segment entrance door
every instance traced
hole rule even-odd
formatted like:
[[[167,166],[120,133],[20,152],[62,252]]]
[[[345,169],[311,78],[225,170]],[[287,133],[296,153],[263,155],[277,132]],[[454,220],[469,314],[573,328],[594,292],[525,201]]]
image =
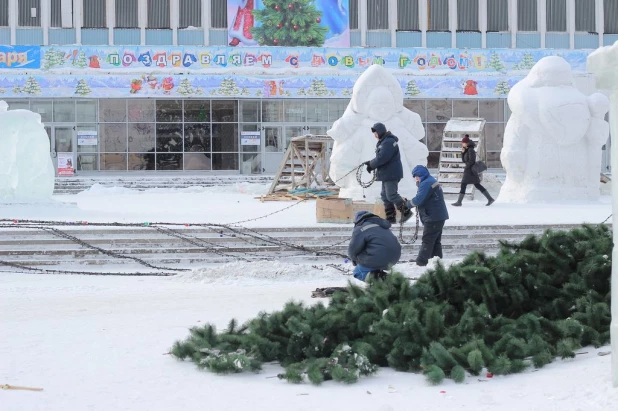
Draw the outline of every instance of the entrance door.
[[[273,174],[277,172],[282,161],[286,148],[283,132],[283,126],[274,126],[270,125],[264,127],[262,140],[264,156],[262,164],[265,173]]]
[[[76,139],[74,127],[73,125],[64,125],[60,126],[52,126],[51,131],[51,148],[54,165],[57,175],[70,175],[74,174],[76,162]]]

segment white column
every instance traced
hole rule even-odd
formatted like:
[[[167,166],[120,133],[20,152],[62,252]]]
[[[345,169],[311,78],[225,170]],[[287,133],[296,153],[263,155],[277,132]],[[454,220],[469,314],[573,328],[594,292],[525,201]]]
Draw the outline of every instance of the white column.
[[[481,32],[482,48],[486,48],[487,22],[488,17],[487,8],[487,0],[479,0],[479,29]]]
[[[518,23],[517,0],[508,0],[509,10],[509,29],[511,33],[511,48],[517,48],[517,39]]]
[[[115,1],[111,0],[106,0],[106,25],[108,29],[108,41],[109,45],[114,45],[114,28],[116,24],[115,21]]]
[[[72,2],[73,14],[72,18],[73,22],[73,26],[75,31],[76,44],[82,44],[81,37],[81,30],[83,23],[83,6],[82,1],[78,0]],[[67,7],[71,7],[70,1],[68,1]],[[64,8],[64,1],[63,6]]]
[[[147,9],[147,0],[138,0],[138,21],[140,29],[140,44],[145,46],[146,40],[146,36],[147,16],[148,18]]]
[[[575,22],[575,0],[567,0],[567,30],[569,34],[569,39],[570,49],[575,49],[575,29],[576,31]]]
[[[367,0],[361,0],[357,3],[359,4],[359,9],[358,13],[359,17],[359,25],[361,40],[361,46],[366,48],[367,41],[366,43],[367,27]]]
[[[419,27],[421,31],[422,41],[421,47],[427,47],[427,37],[428,19],[428,15],[427,2],[420,0],[419,3],[419,20],[420,18]]]
[[[209,32],[211,25],[211,6],[210,2],[202,2],[202,26],[204,30],[204,45],[209,47]]]
[[[49,38],[50,16],[50,10],[51,6],[50,4],[51,0],[42,0],[40,3],[40,10],[36,10],[40,15],[41,28],[43,32],[43,45],[49,45]]]
[[[546,0],[541,0],[536,4],[538,4],[537,15],[537,22],[538,28],[540,32],[540,42],[541,40],[540,47],[545,49],[545,39],[547,30],[546,19]]]
[[[599,47],[603,47],[604,43],[604,0],[596,0],[596,6],[595,11],[596,11],[595,15],[596,29],[599,35]]]
[[[398,28],[398,23],[397,14],[398,12],[397,1],[392,1],[388,4],[389,22],[389,28],[391,35],[391,47],[397,47],[396,33]]]
[[[15,46],[16,40],[16,30],[18,23],[18,13],[17,0],[9,0],[8,9],[9,14],[8,16],[9,20],[10,34],[10,44]]]
[[[178,45],[178,35],[179,13],[179,0],[170,0],[170,27],[172,30],[172,40],[174,46]]]
[[[611,291],[611,315],[610,336],[612,352],[612,369],[613,385],[618,388],[618,264],[613,263],[612,268]],[[614,85],[614,89],[610,98],[611,160],[612,170],[618,170],[618,80]],[[618,179],[612,179],[612,204],[613,218],[612,217],[614,245],[612,261],[618,261]]]
[[[456,36],[456,32],[458,28],[457,25],[457,0],[449,0],[449,29],[451,32],[451,48],[457,48]]]

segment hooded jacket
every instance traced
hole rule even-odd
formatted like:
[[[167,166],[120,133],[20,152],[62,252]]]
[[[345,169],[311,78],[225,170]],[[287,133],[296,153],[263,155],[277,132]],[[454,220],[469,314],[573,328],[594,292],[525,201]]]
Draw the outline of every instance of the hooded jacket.
[[[476,158],[475,145],[473,141],[468,142],[468,146],[462,154],[462,161],[465,165],[462,180],[462,184],[480,184],[480,177],[472,171],[472,167],[476,162]]]
[[[443,191],[436,179],[431,176],[427,168],[423,166],[417,165],[412,172],[413,177],[420,177],[420,182],[418,186],[418,190],[416,196],[407,202],[409,207],[418,207],[419,216],[423,224],[431,222],[443,221],[449,219],[447,208],[444,199]]]
[[[369,212],[365,212],[358,215],[356,219],[354,228],[348,249],[348,255],[351,260],[368,268],[385,270],[398,262],[401,255],[401,246],[395,236],[390,230],[391,224],[387,221]]]
[[[403,169],[400,156],[400,152],[398,144],[398,138],[386,129],[385,125],[381,123],[377,123],[371,128],[378,133],[379,139],[376,145],[375,158],[370,161],[370,165],[376,172],[376,181],[400,181],[403,177]]]

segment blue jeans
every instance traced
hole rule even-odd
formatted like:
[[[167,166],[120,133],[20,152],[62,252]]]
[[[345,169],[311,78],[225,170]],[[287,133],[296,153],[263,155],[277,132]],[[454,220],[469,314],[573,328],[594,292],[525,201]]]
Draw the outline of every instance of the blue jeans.
[[[365,280],[368,274],[372,271],[377,270],[373,268],[369,268],[359,264],[357,264],[353,271],[353,276],[357,279],[362,281],[366,281]]]

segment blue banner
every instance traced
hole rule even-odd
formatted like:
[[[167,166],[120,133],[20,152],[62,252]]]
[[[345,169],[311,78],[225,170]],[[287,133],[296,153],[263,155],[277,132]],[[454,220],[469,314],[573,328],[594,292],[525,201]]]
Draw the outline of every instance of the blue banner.
[[[0,69],[22,69],[27,68],[36,69],[40,68],[40,46],[8,46],[0,45]]]

